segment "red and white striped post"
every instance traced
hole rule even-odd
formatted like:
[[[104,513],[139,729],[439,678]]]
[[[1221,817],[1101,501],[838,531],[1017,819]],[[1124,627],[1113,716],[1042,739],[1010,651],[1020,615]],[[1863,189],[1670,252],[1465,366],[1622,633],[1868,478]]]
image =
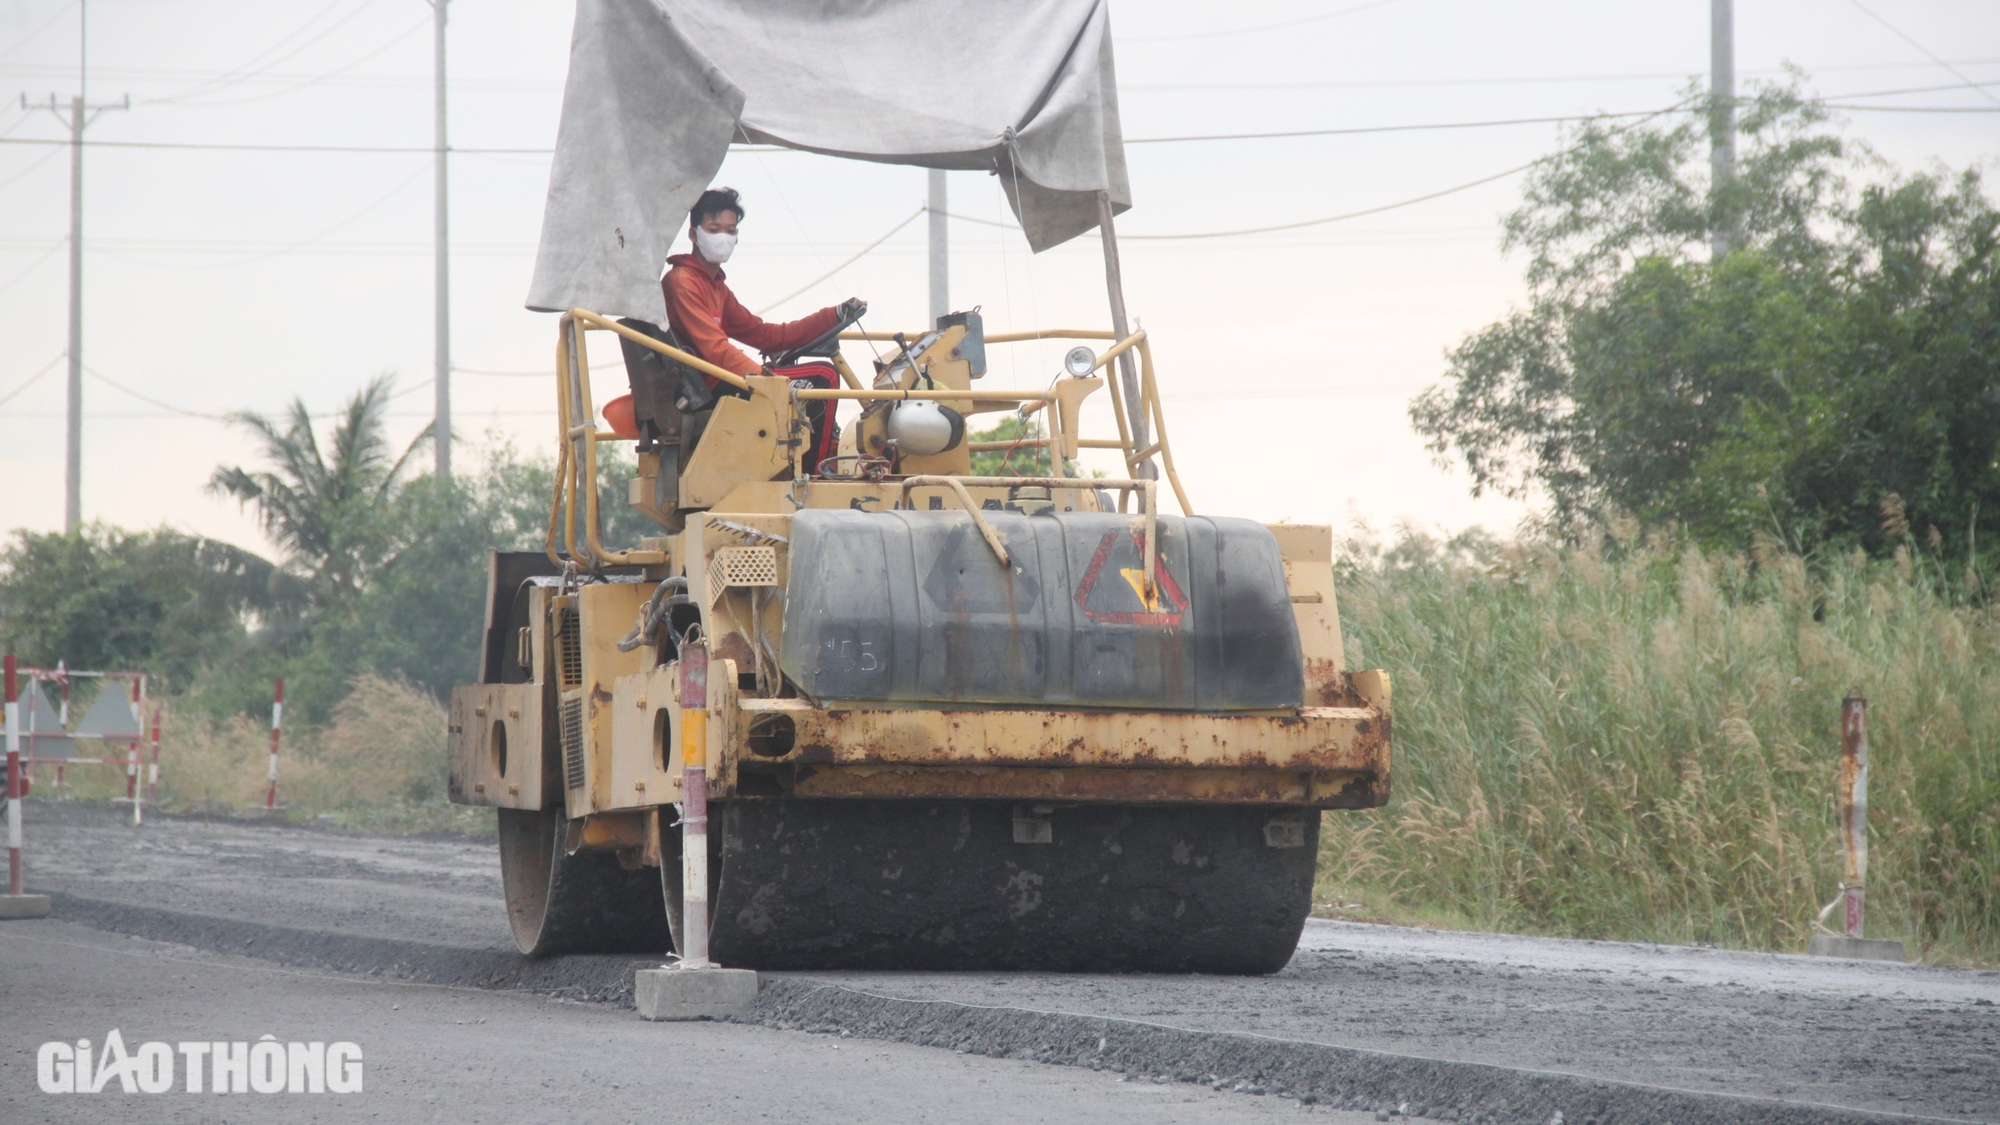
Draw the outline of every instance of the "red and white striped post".
[[[59,659],[55,672],[55,677],[60,693],[59,721],[66,733],[69,720],[70,684],[66,669],[66,662]],[[61,790],[65,782],[65,763],[59,759],[56,765],[55,789]]]
[[[25,793],[25,780],[20,750],[22,736],[16,659],[12,652],[4,655],[4,715],[6,722],[7,813],[8,881],[7,893],[0,896],[0,919],[29,919],[45,917],[51,912],[50,896],[24,893],[23,832],[22,799]]]
[[[278,761],[283,703],[284,683],[282,677],[275,680],[274,700],[272,712],[271,735],[266,809],[274,809],[278,778]]]
[[[139,742],[135,739],[128,747],[128,758],[127,767],[128,785],[127,800],[136,802],[137,798],[139,755]],[[141,681],[135,676],[131,685],[132,703],[135,710],[135,718],[140,699]],[[135,824],[138,817],[137,807],[135,802]]]
[[[4,659],[8,831],[8,894],[18,896],[23,894],[21,776],[20,734],[21,730],[16,658],[9,652]]]
[[[680,646],[680,704],[683,795],[683,845],[684,905],[683,945],[679,967],[683,969],[711,969],[709,955],[708,869],[706,763],[708,741],[706,731],[708,653],[705,642],[691,639]]]
[[[159,778],[159,763],[162,707],[156,704],[153,709],[151,725],[151,757],[147,796],[149,801],[157,802],[157,789]]]

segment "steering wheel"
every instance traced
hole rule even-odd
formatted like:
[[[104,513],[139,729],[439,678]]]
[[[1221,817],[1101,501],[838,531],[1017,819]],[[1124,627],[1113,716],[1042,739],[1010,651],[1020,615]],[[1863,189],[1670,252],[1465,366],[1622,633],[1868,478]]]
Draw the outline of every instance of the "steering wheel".
[[[865,304],[852,312],[841,315],[834,325],[821,335],[801,346],[784,352],[768,360],[770,367],[794,366],[802,357],[831,357],[838,354],[839,334],[860,321],[866,315],[867,309]]]

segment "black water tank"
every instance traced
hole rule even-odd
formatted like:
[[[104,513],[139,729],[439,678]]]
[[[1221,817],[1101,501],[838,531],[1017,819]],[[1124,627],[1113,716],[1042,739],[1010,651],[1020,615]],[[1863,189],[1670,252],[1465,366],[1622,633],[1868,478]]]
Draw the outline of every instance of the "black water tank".
[[[1160,517],[1158,593],[1150,606],[1143,597],[1143,521],[1110,513],[982,513],[1007,544],[1013,566],[1005,570],[964,511],[801,510],[792,519],[782,669],[804,691],[820,701],[879,701],[1118,707],[1215,711],[1299,707],[1304,699],[1301,651],[1278,544],[1266,528],[1249,520],[1206,517]]]

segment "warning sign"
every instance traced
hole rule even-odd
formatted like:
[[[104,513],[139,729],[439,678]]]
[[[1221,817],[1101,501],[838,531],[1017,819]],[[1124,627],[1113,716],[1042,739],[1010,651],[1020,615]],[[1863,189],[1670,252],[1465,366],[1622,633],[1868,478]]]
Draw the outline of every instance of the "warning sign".
[[[1163,556],[1156,560],[1156,587],[1151,598],[1146,597],[1144,578],[1144,539],[1139,533],[1106,532],[1077,589],[1076,602],[1092,622],[1169,628],[1180,626],[1188,604]],[[1122,581],[1099,581],[1115,562],[1115,572]]]

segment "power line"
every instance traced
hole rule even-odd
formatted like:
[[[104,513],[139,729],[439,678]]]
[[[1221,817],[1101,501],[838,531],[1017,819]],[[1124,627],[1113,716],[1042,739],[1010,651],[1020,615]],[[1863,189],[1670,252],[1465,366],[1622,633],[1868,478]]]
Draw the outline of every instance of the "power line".
[[[106,376],[86,364],[84,370],[94,378],[105,384],[130,396],[178,415],[215,421],[228,421],[228,415],[188,410],[174,405],[129,388]]]
[[[20,171],[0,183],[0,188],[4,188],[9,186],[32,173],[48,162],[62,151],[58,148],[52,148],[44,156],[35,160]]]
[[[756,314],[761,315],[806,292],[821,282],[830,278],[876,248],[927,212],[928,207],[921,207],[883,235],[828,271],[792,292],[758,310]]]
[[[82,143],[89,147],[174,150],[384,154],[408,154],[435,155],[434,147],[396,146],[248,144],[232,143],[117,141],[86,141]],[[553,155],[553,148],[452,148],[453,154],[498,155]],[[65,140],[34,138],[0,138],[0,144],[69,144]]]
[[[0,283],[0,293],[4,292],[27,277],[54,256],[56,252],[64,247],[66,240],[57,240],[52,246],[31,264],[4,283]]]
[[[1125,145],[1276,139],[1307,137],[1476,128],[1656,116],[1659,110],[1457,122],[1246,133],[1172,136],[1126,139]]]
[[[195,85],[177,93],[150,100],[157,103],[174,103],[202,96],[240,83],[300,54],[350,22],[373,4],[376,0],[364,0],[351,11],[290,52],[270,61],[260,70],[253,69],[340,5],[345,0],[333,0],[306,21],[236,69],[217,79]]]
[[[1870,9],[1859,0],[1849,0],[1855,7],[1923,54],[1933,62],[1947,70],[1970,86],[1974,84],[1971,79],[1917,41],[1893,25]],[[1985,90],[1980,90],[1981,95],[2000,107],[2000,99]]]
[[[1175,136],[1127,139],[1126,145],[1166,143],[1252,140],[1495,127],[1656,116],[1664,110],[1649,110],[1474,121],[1244,133]],[[1999,80],[1833,95],[1845,99],[1885,97],[2000,85]],[[1862,107],[1824,102],[1828,108],[1853,109],[1882,112],[1962,112],[1967,110],[1955,107]]]
[[[0,53],[0,58],[5,58],[35,39],[61,19],[76,0],[61,5],[49,19]],[[66,75],[70,72],[66,69],[62,72]]]
[[[2000,104],[1993,107],[1899,107],[1858,105],[1834,103],[1821,103],[1824,108],[1857,112],[1925,113],[1929,114],[2000,113]]]
[[[231,261],[206,263],[186,268],[207,269],[233,268],[296,252],[313,245],[371,213],[399,194],[429,169],[420,167],[380,197],[345,218],[305,239],[278,248],[265,251]]]
[[[65,352],[60,353],[35,373],[31,375],[4,396],[0,396],[0,406],[16,397],[63,361],[68,356]]]
[[[322,75],[306,78],[281,89],[225,101],[214,102],[208,101],[179,103],[195,108],[220,108],[250,104],[275,98],[318,85],[338,77],[399,45],[432,23],[433,16],[426,16],[381,45]]]
[[[1270,139],[1461,129],[1655,116],[1682,107],[1678,105],[1664,109],[1463,122],[1430,123],[1251,133],[1212,134],[1125,139],[1125,145]],[[171,150],[435,155],[435,148],[408,146],[314,145],[83,140],[87,147]],[[1842,99],[1885,97],[1918,92],[1935,92],[1969,88],[1986,95],[1984,87],[2000,85],[2000,80],[1939,86],[1833,95]],[[1873,112],[1951,113],[1988,111],[1973,107],[1858,106],[1825,101],[1827,108]],[[453,148],[449,151],[458,155],[553,155],[553,148]],[[63,145],[70,143],[61,139],[0,137],[0,144]],[[799,151],[781,146],[731,146],[730,152]]]
[[[1200,83],[1122,84],[1119,92],[1179,92],[1202,93],[1236,91],[1482,86],[1686,79],[1691,75],[1683,71],[1613,74],[1421,79],[1355,80],[1312,82]],[[1925,64],[1903,63],[1831,65],[1811,68],[1810,73],[1817,74],[1866,71],[1928,69]],[[1980,66],[2000,63],[2000,57],[1955,60],[1957,65]],[[1788,73],[1786,68],[1738,70],[1739,75],[1780,75]]]
[[[243,85],[284,85],[315,81],[343,87],[395,89],[429,89],[434,84],[429,76],[397,75],[347,75],[338,71],[319,74],[309,74],[262,71],[243,80]],[[223,72],[182,69],[141,67],[106,67],[92,69],[97,77],[133,81],[175,81],[200,80],[223,76]],[[453,91],[543,92],[562,90],[563,81],[551,79],[459,78],[447,83]],[[72,69],[41,64],[0,65],[0,72],[22,75],[68,76]]]
[[[1512,176],[1535,166],[1549,157],[1541,157],[1510,169],[1448,188],[1381,206],[1315,219],[1260,227],[1221,231],[1173,234],[1122,234],[1122,239],[1155,241],[1204,239],[1277,232],[1327,224],[1394,210],[1465,191]]]
[[[90,420],[193,420],[210,421],[215,420],[198,414],[131,412],[89,412],[84,416]],[[470,412],[479,417],[527,417],[547,419],[553,417],[553,409],[537,410],[499,410]],[[63,417],[59,412],[24,412],[0,416],[0,422],[19,420],[44,420]],[[435,415],[425,412],[388,412],[381,416],[390,419],[431,419]],[[344,410],[310,414],[311,419],[324,420],[345,416]]]
[[[1356,80],[1312,82],[1190,83],[1121,83],[1120,93],[1206,93],[1236,91],[1444,87],[1673,80],[1691,77],[1686,71],[1504,77]],[[243,79],[241,85],[318,83],[340,87],[430,89],[433,84],[431,77],[411,75],[348,75],[331,72],[316,75],[262,71]],[[230,72],[134,67],[92,67],[93,76],[104,79],[181,81],[226,77]],[[486,78],[454,78],[447,84],[452,91],[531,92],[563,89],[560,79]],[[1881,63],[1815,66],[1808,69],[1812,74],[1925,69],[1937,64],[1928,63]],[[73,67],[36,64],[0,65],[0,73],[24,76],[68,77]],[[1999,57],[1946,60],[1952,66],[1984,66],[2000,63]],[[1783,68],[1739,69],[1741,76],[1783,75],[1788,71]],[[771,151],[793,151],[772,146]]]
[[[1374,0],[1372,2],[1328,13],[1267,24],[1183,34],[1144,36],[1114,36],[1117,44],[1183,41],[1197,39],[1203,40],[1275,30],[1332,19],[1386,6],[1397,0]]]
[[[1260,388],[1164,396],[1164,400],[1171,402],[1231,401],[1243,399],[1265,399],[1274,398],[1356,396],[1383,394],[1413,394],[1428,388],[1430,383],[1384,383],[1340,386]]]
[[[115,389],[149,404],[168,411],[177,416],[222,422],[232,422],[238,412],[220,413],[190,410],[137,391],[112,379],[86,364],[84,370],[94,378]],[[390,394],[387,400],[392,401],[414,393],[432,385],[433,379],[427,379]],[[322,420],[343,416],[344,411],[327,411],[308,414],[312,418]],[[18,394],[25,385],[9,395]],[[145,415],[125,415],[131,417],[145,417]],[[105,417],[114,415],[93,415],[93,417]]]

